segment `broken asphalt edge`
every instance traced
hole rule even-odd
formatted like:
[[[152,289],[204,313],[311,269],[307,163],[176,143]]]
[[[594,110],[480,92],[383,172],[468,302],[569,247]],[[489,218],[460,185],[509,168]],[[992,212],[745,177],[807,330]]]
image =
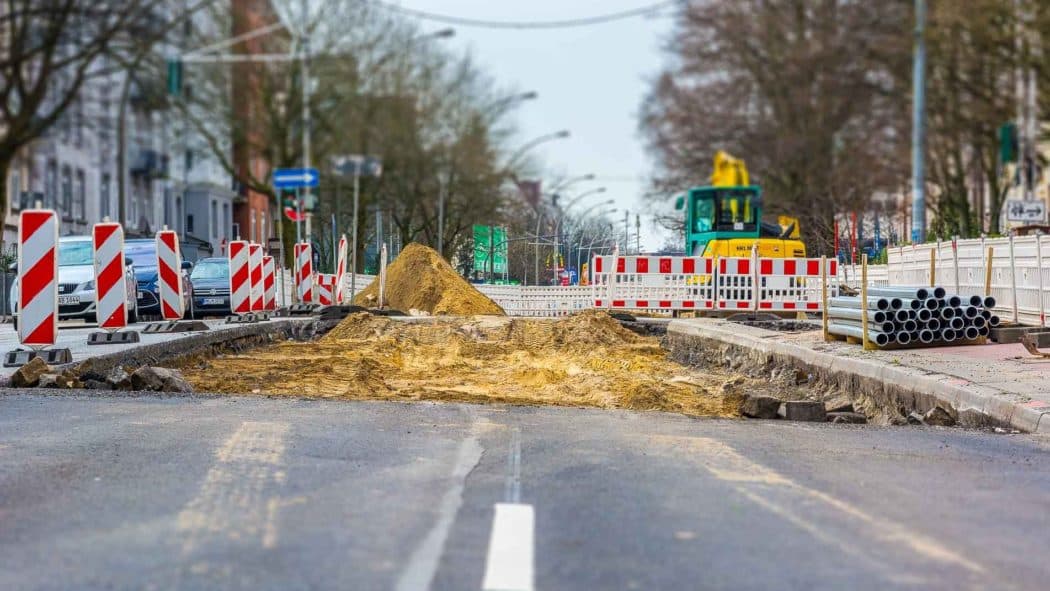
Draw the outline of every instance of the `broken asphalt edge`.
[[[668,337],[696,340],[701,347],[707,342],[737,349],[741,352],[790,361],[797,366],[829,376],[845,374],[878,383],[886,393],[900,400],[931,397],[936,401],[957,411],[963,424],[977,425],[990,423],[1013,428],[1023,432],[1050,436],[1050,417],[1042,418],[1050,413],[1025,406],[1020,396],[1006,391],[970,382],[959,384],[962,378],[945,374],[933,373],[917,368],[887,363],[881,360],[842,356],[775,339],[777,332],[718,319],[698,318],[672,321],[668,326]]]
[[[215,327],[208,331],[181,333],[179,337],[156,343],[132,345],[120,351],[79,359],[75,359],[73,363],[55,366],[57,371],[75,367],[90,360],[92,371],[103,373],[116,367],[158,365],[212,346],[223,345],[240,340],[280,337],[293,337],[312,323],[318,322],[317,318],[309,317],[285,318],[250,324],[230,325]]]

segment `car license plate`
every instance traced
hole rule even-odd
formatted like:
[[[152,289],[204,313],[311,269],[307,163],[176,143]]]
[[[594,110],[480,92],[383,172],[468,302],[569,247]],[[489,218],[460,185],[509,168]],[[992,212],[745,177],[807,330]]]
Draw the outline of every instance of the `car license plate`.
[[[208,306],[209,305],[220,305],[224,303],[224,298],[215,297],[211,298],[202,298],[202,305]]]
[[[80,304],[80,297],[76,295],[69,295],[65,296],[58,296],[58,305],[75,305]]]

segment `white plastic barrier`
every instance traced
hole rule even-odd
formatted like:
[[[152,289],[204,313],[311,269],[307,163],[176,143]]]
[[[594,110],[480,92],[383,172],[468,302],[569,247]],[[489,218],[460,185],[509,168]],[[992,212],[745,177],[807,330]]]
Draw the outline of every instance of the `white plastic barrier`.
[[[991,287],[990,293],[997,301],[996,311],[1003,319],[1022,324],[1046,326],[1046,310],[1050,305],[1050,236],[1026,236],[1004,238],[959,240],[954,244],[950,241],[890,248],[888,252],[888,283],[900,285],[930,285],[931,250],[936,253],[934,282],[951,292],[984,295],[988,248],[993,248]]]
[[[547,317],[565,316],[592,308],[593,290],[590,286],[525,286],[480,284],[475,287],[503,308],[509,316]]]

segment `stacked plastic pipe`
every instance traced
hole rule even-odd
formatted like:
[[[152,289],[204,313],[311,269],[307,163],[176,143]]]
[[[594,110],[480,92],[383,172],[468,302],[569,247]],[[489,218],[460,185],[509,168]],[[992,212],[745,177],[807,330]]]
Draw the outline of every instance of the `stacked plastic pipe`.
[[[904,345],[925,345],[957,341],[971,341],[989,334],[990,328],[999,325],[1000,319],[991,312],[996,303],[994,297],[975,295],[967,296],[948,294],[942,287],[903,287],[888,286],[867,288],[867,309],[862,306],[861,296],[831,297],[828,301],[828,331],[836,335],[863,338],[862,320],[866,314],[868,341],[882,347],[893,344]]]

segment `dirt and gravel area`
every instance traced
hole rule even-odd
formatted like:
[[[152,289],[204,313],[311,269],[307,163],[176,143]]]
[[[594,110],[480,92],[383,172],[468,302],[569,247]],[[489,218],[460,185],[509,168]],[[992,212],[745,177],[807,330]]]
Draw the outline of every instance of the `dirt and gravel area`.
[[[240,353],[182,359],[177,367],[198,392],[349,399],[422,400],[525,404],[668,411],[697,416],[737,417],[744,395],[762,391],[782,394],[780,385],[716,369],[689,368],[672,361],[657,339],[634,334],[603,313],[589,312],[562,319],[513,319],[505,317],[427,318],[406,321],[360,313],[349,316],[321,339],[311,342],[288,341]]]

